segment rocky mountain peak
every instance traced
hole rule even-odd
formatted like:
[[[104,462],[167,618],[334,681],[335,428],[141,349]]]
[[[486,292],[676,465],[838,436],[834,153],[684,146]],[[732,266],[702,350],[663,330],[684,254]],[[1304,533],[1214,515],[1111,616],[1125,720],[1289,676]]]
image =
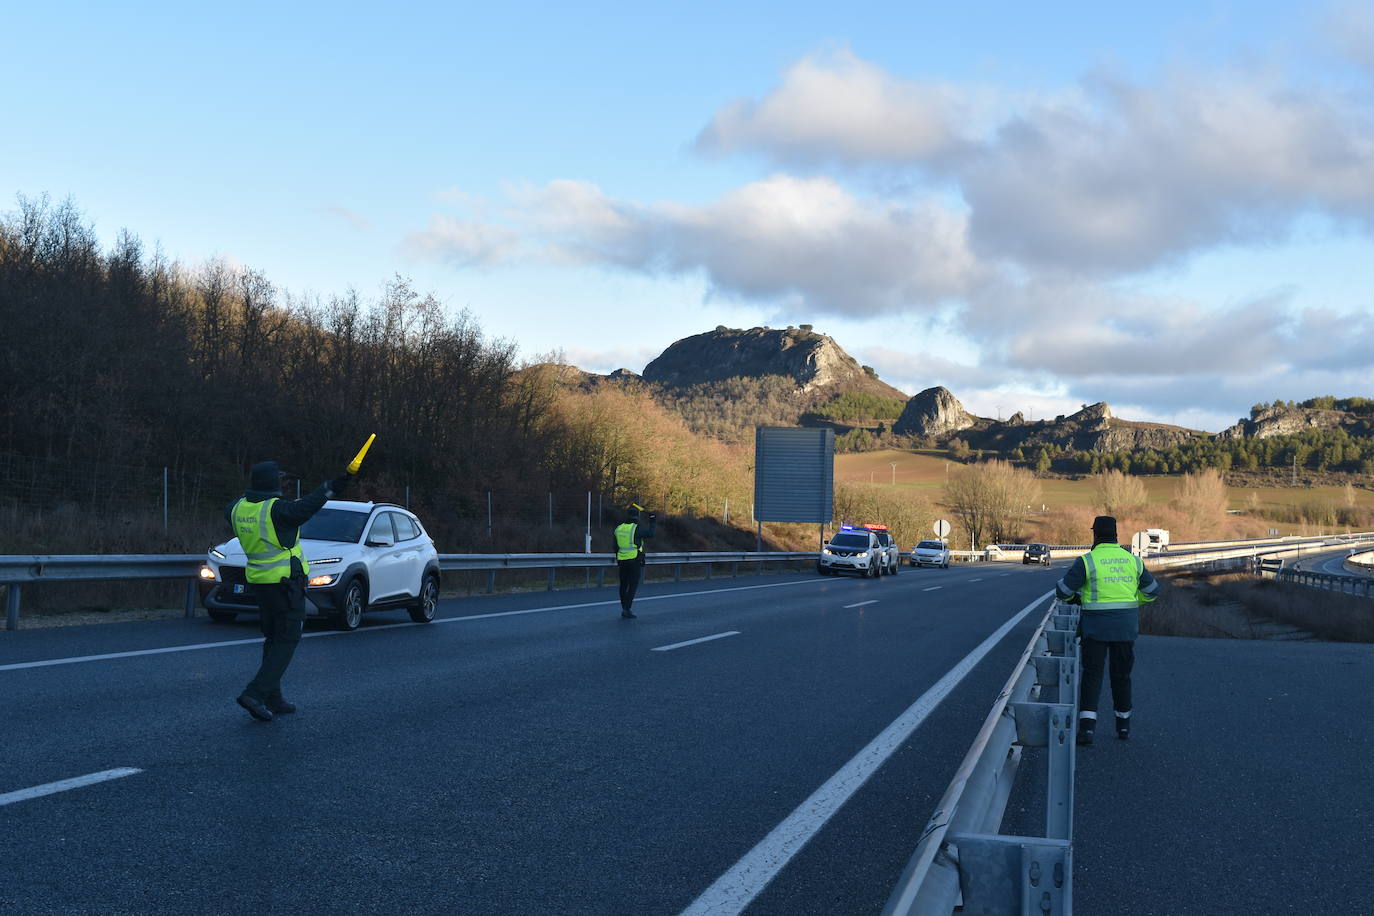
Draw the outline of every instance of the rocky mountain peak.
[[[950,391],[941,385],[920,391],[908,401],[901,415],[894,425],[893,431],[899,434],[922,436],[938,436],[970,428],[977,422],[975,417],[968,413]]]
[[[811,324],[783,329],[762,327],[734,329],[719,325],[715,330],[685,338],[674,343],[644,368],[643,377],[646,381],[676,387],[682,387],[737,378],[785,377],[795,381],[798,392],[809,393],[824,389],[856,388],[891,397],[905,397],[902,392],[879,381],[871,369],[860,365],[830,337],[813,331]]]

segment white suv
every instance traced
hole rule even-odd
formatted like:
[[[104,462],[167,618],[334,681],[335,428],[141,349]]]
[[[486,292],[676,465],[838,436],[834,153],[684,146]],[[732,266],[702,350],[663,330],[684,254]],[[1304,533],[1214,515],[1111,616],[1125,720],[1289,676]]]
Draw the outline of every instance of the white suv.
[[[326,617],[343,630],[358,628],[364,611],[405,608],[414,622],[430,622],[437,611],[440,578],[438,558],[434,543],[414,514],[396,505],[331,500],[300,529],[301,544],[310,567],[306,595],[307,616]],[[232,622],[239,613],[257,613],[257,604],[245,575],[246,558],[237,537],[211,549],[199,576],[201,599],[212,621]]]
[[[865,577],[878,577],[884,564],[884,551],[873,531],[846,526],[836,533],[822,549],[818,559],[817,570],[821,575],[834,575],[841,572],[853,572]]]
[[[900,563],[900,550],[896,542],[885,525],[868,524],[862,527],[873,532],[877,538],[882,551],[883,562],[880,570],[881,574],[894,575],[898,574]]]

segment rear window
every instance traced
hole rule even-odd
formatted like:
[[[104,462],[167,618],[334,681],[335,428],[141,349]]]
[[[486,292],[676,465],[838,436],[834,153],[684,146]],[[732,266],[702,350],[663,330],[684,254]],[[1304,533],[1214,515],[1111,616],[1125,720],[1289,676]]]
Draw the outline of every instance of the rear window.
[[[323,508],[300,528],[300,537],[315,540],[357,543],[371,513],[339,509]]]
[[[921,550],[940,550],[944,549],[944,545],[938,541],[924,541],[919,542],[916,549]]]
[[[404,541],[416,538],[420,535],[420,531],[414,521],[410,517],[397,513],[392,513],[393,524],[395,528],[398,541]]]
[[[866,548],[870,546],[869,536],[865,535],[842,533],[832,537],[830,545],[834,547],[851,548]]]

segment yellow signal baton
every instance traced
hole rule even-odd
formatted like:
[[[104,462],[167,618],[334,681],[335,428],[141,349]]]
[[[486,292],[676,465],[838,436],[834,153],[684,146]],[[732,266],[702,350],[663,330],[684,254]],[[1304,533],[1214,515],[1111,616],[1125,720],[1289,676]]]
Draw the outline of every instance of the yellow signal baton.
[[[369,435],[367,440],[347,467],[347,471],[351,476],[357,473],[368,451],[376,438],[376,434],[374,433]]]

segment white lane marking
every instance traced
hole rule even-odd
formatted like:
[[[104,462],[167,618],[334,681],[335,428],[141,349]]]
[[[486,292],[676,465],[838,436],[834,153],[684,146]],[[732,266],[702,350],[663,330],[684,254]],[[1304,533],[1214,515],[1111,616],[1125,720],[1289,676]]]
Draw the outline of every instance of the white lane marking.
[[[651,651],[661,652],[673,650],[684,647],[715,640],[735,635],[740,635],[740,631],[729,631],[712,635],[682,642],[653,648]]]
[[[817,790],[683,911],[682,916],[720,916],[742,913],[749,904],[843,805],[957,686],[979,661],[1034,609],[1054,593],[1046,592],[1027,605],[972,651]]]
[[[141,773],[142,769],[132,768],[116,768],[108,770],[19,790],[0,795],[0,806],[70,790],[106,781]]]
[[[973,578],[968,581],[972,582],[978,582],[982,581],[982,577],[977,577],[979,578]]]
[[[0,665],[0,672],[14,670],[98,661],[235,646],[261,644],[262,638],[255,638],[176,646]],[[302,638],[311,638],[376,632],[396,628],[426,626],[449,623],[603,606],[619,605],[619,599],[601,601],[437,619],[428,624],[411,622],[371,626],[353,631],[330,630],[304,633]],[[636,601],[640,602],[797,585],[824,584],[824,580],[805,579],[788,582],[743,586],[662,595],[637,597]]]
[[[922,589],[922,590],[927,592],[929,591],[938,590],[942,588],[942,586],[935,586]]]
[[[846,609],[855,608],[878,603],[878,598],[849,605],[843,606]]]

